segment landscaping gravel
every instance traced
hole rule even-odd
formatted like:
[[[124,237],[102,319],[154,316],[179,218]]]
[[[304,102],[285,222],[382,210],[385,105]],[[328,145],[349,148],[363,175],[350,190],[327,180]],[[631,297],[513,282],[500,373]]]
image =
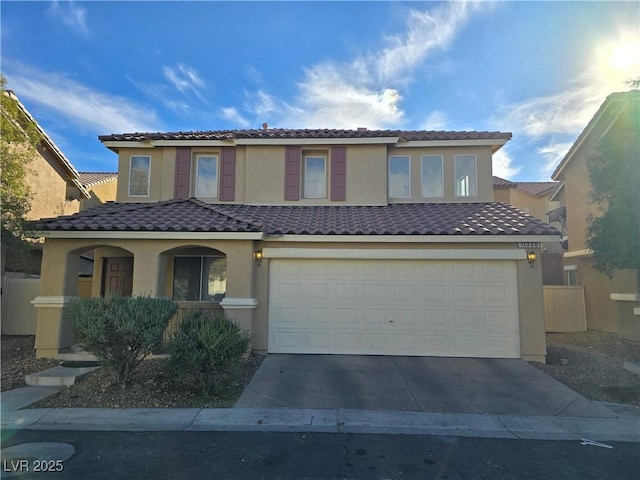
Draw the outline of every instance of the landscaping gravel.
[[[144,360],[134,378],[134,384],[126,390],[114,383],[114,378],[107,369],[103,368],[92,373],[72,386],[31,406],[35,408],[52,407],[150,408],[155,407],[229,407],[233,405],[260,365],[264,357],[256,355],[250,355],[242,360],[238,366],[220,373],[215,395],[204,397],[185,390],[164,371],[164,359]],[[623,369],[624,361],[640,363],[640,344],[623,340],[613,333],[591,331],[574,333],[547,333],[547,364],[533,363],[536,367],[565,384],[588,399],[640,406],[640,376]],[[33,337],[8,337],[2,336],[2,390],[24,386],[24,376],[60,364],[58,360],[44,359],[36,360],[33,348]]]

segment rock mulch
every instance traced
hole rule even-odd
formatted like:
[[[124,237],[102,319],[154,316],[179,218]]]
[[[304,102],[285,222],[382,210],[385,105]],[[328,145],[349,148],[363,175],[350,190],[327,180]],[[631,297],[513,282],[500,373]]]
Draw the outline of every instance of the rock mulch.
[[[57,366],[61,361],[52,359],[36,359],[34,347],[35,336],[3,336],[1,342],[1,354],[0,358],[1,380],[1,391],[4,391],[26,386],[25,379],[26,375],[39,372]]]

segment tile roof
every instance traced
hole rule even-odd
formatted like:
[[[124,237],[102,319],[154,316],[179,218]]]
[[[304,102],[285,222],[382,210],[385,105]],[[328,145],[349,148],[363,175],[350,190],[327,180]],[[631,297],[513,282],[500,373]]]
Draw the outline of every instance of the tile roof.
[[[543,195],[552,191],[557,187],[560,182],[552,181],[547,182],[518,182],[516,188],[517,189],[525,192],[533,196],[539,196]]]
[[[176,200],[148,203],[108,203],[96,206],[72,215],[40,220],[31,223],[32,229],[44,231],[130,231],[169,232],[262,232],[268,235],[296,234],[301,235],[545,235],[559,235],[558,231],[539,220],[509,205],[499,202],[477,203],[412,203],[377,206],[262,206],[223,204],[209,204],[193,198],[185,200]]]
[[[326,138],[371,138],[398,137],[402,141],[472,140],[509,140],[513,135],[509,132],[449,131],[416,131],[359,129],[355,130],[341,129],[289,129],[268,128],[264,129],[238,130],[194,131],[181,132],[131,133],[105,135],[99,136],[99,141],[133,141],[166,140],[182,140],[186,141],[199,140],[215,140],[252,139],[303,139]]]
[[[497,188],[516,188],[517,184],[508,180],[502,178],[497,176],[493,176],[493,186]]]
[[[110,181],[117,180],[118,176],[117,172],[79,172],[79,178],[82,184],[86,187],[94,186],[100,184]]]

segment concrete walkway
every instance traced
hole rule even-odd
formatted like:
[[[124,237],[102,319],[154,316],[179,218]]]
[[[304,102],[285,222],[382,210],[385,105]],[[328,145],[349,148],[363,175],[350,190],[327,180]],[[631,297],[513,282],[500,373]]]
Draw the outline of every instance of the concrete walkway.
[[[118,431],[254,431],[407,434],[519,439],[580,440],[584,438],[601,442],[611,441],[640,442],[640,419],[634,407],[619,406],[616,416],[606,418],[450,413],[440,413],[376,410],[263,408],[201,409],[111,409],[89,408],[16,409],[52,393],[51,387],[25,387],[2,393],[1,429],[64,430]]]

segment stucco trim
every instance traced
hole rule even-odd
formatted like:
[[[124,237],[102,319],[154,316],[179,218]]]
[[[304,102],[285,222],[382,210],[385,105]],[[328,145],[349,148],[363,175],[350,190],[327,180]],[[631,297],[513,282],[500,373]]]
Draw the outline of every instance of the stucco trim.
[[[610,295],[610,299],[616,301],[626,301],[635,302],[640,301],[640,293],[611,293]]]
[[[455,260],[525,260],[527,251],[523,249],[433,249],[429,250],[419,249],[353,249],[311,248],[277,248],[269,247],[263,249],[263,257],[272,259],[283,258],[342,259],[381,259],[416,260],[420,259]]]
[[[410,147],[408,148],[425,147],[454,147],[477,146],[502,146],[506,144],[508,140],[504,139],[474,139],[472,140],[434,140],[408,141],[400,143],[395,147],[401,148]]]
[[[43,232],[34,232],[38,237],[68,239],[129,239],[152,240],[262,240],[264,235],[260,232],[161,232],[139,231],[45,231]]]
[[[220,306],[225,310],[251,309],[255,309],[258,305],[258,300],[255,298],[245,298],[239,297],[235,298],[231,297],[224,297],[220,303]]]
[[[70,296],[39,296],[30,302],[35,308],[59,308],[74,299],[80,297]]]
[[[264,241],[299,242],[347,243],[508,243],[515,244],[519,242],[549,242],[560,238],[560,235],[285,235],[278,236],[265,236]]]
[[[267,138],[263,139],[251,138],[244,139],[244,138],[234,140],[235,145],[350,145],[373,144],[397,144],[399,137],[371,137],[367,138],[279,138],[271,139]]]

